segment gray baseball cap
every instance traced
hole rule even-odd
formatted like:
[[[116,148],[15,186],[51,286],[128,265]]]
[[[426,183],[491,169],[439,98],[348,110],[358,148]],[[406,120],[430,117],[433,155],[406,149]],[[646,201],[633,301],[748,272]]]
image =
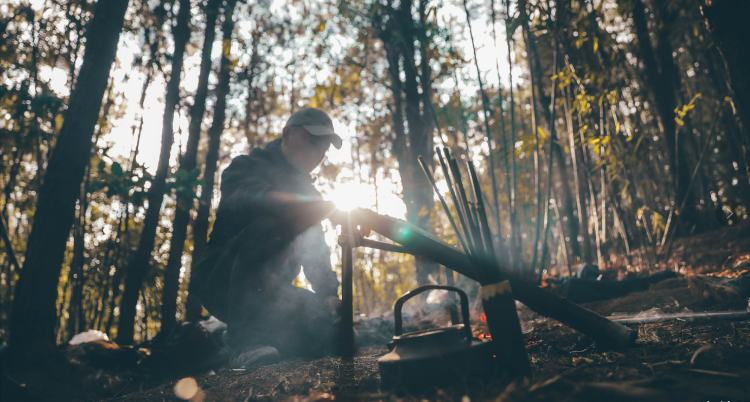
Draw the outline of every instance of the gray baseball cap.
[[[335,132],[331,118],[323,111],[318,108],[307,107],[294,112],[287,121],[285,126],[297,126],[305,128],[311,135],[318,136],[332,136],[332,143],[336,149],[340,149],[342,145],[342,138]]]

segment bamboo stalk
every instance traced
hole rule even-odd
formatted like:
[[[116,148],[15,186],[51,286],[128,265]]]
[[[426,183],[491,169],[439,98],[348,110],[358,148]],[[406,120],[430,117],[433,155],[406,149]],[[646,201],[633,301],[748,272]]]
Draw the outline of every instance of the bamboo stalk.
[[[546,259],[548,251],[548,241],[550,228],[549,219],[550,202],[552,193],[552,172],[553,152],[554,142],[556,138],[556,128],[555,124],[556,106],[556,87],[555,82],[551,82],[552,91],[550,101],[549,137],[549,149],[547,163],[547,174],[545,186],[546,191],[545,200],[545,206],[543,222],[543,238],[541,241],[541,264],[539,268],[538,278],[538,282],[541,282],[544,263]],[[555,39],[553,58],[553,75],[557,75],[558,56],[557,45],[557,40]],[[560,225],[562,246],[565,251],[566,257],[566,263],[570,272],[570,265],[567,258],[567,249],[565,243],[565,236]],[[537,261],[536,247],[532,265],[532,269],[536,269]]]
[[[511,138],[509,150],[510,154],[510,183],[506,184],[510,187],[509,196],[510,231],[509,242],[510,246],[509,251],[510,262],[513,269],[520,271],[520,240],[517,216],[516,194],[517,186],[517,163],[515,155],[516,134],[515,101],[513,83],[512,60],[513,32],[511,27],[514,26],[510,12],[510,0],[506,0],[506,18],[505,22],[506,26],[506,41],[508,65],[509,89],[509,98],[510,130]]]
[[[497,99],[500,141],[502,142],[502,149],[506,191],[508,201],[509,203],[511,198],[510,191],[510,170],[508,158],[508,154],[507,133],[505,124],[505,120],[503,108],[503,101],[502,82],[499,64],[499,57],[495,57],[495,68],[498,82],[497,95]],[[496,219],[497,233],[501,255],[506,251],[504,246],[501,230],[501,219],[500,214],[499,201],[495,200]],[[497,42],[495,0],[490,0],[492,32],[493,40],[493,46],[497,49],[499,49]]]
[[[573,172],[574,185],[579,224],[581,231],[580,233],[583,239],[583,262],[590,265],[592,261],[591,242],[588,229],[588,214],[586,201],[582,192],[582,180],[579,175],[580,171],[581,163],[578,156],[578,147],[576,144],[573,123],[573,112],[570,103],[570,98],[573,96],[567,87],[562,93],[563,97],[564,117],[570,151],[571,164]]]
[[[533,255],[531,264],[529,268],[533,272],[536,268],[538,257],[542,227],[542,205],[547,202],[543,194],[541,186],[541,155],[539,127],[537,119],[538,113],[537,82],[537,78],[534,72],[534,59],[529,57],[527,61],[531,87],[530,95],[531,111],[531,129],[534,135],[535,143],[533,155],[534,155],[534,181],[536,196],[536,204],[533,245]],[[526,12],[526,2],[522,1],[517,5],[521,14],[523,34],[527,51],[531,53],[531,34],[528,24],[528,16]],[[544,94],[539,94],[540,99]],[[548,211],[544,210],[545,216]],[[551,161],[550,153],[548,156]]]

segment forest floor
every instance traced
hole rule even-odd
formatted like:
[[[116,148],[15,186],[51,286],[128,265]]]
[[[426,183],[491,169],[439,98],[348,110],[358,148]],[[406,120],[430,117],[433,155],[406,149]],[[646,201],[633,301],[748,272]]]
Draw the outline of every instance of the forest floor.
[[[550,400],[569,401],[668,401],[750,401],[750,321],[715,320],[711,321],[669,320],[637,325],[638,339],[635,346],[618,352],[600,350],[590,339],[556,322],[536,315],[522,306],[520,312],[528,354],[533,370],[533,379],[509,384],[491,383],[481,387],[442,389],[416,396],[398,395],[381,390],[377,361],[387,350],[377,336],[358,340],[361,347],[353,361],[331,358],[286,361],[249,370],[214,369],[194,376],[200,389],[191,401],[250,401],[281,400],[305,401],[348,400],[459,400],[534,401]],[[737,278],[750,278],[750,231],[746,225],[676,240],[670,260],[653,269],[669,268],[678,271],[680,276],[662,281],[645,290],[617,298],[585,304],[603,315],[650,317],[671,313],[748,310],[748,281],[743,279],[739,288]],[[174,386],[177,379],[157,381],[140,381],[133,378],[116,380],[100,371],[96,381],[100,388],[71,393],[72,399],[85,400],[109,398],[113,401],[176,401]],[[384,321],[373,326],[383,327],[383,340],[390,336],[391,324]]]

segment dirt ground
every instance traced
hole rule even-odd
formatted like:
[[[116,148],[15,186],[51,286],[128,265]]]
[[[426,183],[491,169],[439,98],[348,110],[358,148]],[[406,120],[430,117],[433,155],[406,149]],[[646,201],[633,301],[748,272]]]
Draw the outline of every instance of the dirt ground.
[[[387,351],[384,341],[392,330],[389,320],[373,319],[360,323],[359,353],[350,361],[334,358],[286,361],[249,370],[216,369],[193,376],[199,389],[190,401],[271,401],[381,400],[540,401],[750,401],[750,321],[701,321],[673,320],[637,325],[638,339],[634,347],[616,352],[600,350],[590,339],[556,322],[536,315],[524,307],[519,310],[533,375],[531,379],[511,384],[496,382],[479,387],[440,389],[419,395],[400,395],[381,390],[377,359]],[[608,300],[590,303],[585,306],[607,316],[653,316],[666,313],[742,310],[749,309],[747,288],[736,287],[736,279],[750,271],[750,238],[746,227],[728,229],[680,240],[675,243],[671,259],[649,270],[668,268],[678,271],[681,276],[657,283],[647,290]],[[89,380],[86,392],[62,392],[57,399],[89,400],[130,401],[178,401],[174,388],[178,379],[156,380],[140,375],[112,375],[99,371]],[[37,395],[56,395],[48,391]]]
[[[668,400],[693,401],[719,400],[746,401],[750,398],[750,321],[699,323],[675,321],[639,325],[637,345],[625,351],[611,352],[598,350],[587,338],[561,325],[546,319],[534,319],[532,330],[525,334],[529,356],[534,372],[533,380],[509,385],[491,384],[480,389],[439,390],[424,395],[410,396],[390,394],[380,390],[377,360],[387,349],[374,347],[364,348],[352,362],[334,358],[279,363],[249,371],[224,369],[201,375],[196,378],[204,397],[194,400],[219,401],[255,401],[278,400],[305,401],[346,400],[468,400],[528,401],[557,400],[663,401]],[[117,397],[113,401],[162,401],[177,400],[171,383],[156,388]],[[640,296],[647,300],[650,292],[643,292]]]

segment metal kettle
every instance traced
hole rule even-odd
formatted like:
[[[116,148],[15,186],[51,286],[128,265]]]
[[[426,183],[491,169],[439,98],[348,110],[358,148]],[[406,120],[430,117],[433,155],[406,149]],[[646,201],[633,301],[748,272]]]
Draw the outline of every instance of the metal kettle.
[[[433,285],[425,285],[403,294],[394,304],[395,333],[392,339],[392,350],[378,359],[382,387],[388,389],[402,389],[410,391],[417,391],[471,382],[478,379],[482,380],[494,373],[495,363],[491,342],[472,339],[468,297],[464,291],[453,286]],[[450,326],[403,333],[403,324],[402,309],[405,302],[423,292],[438,289],[450,291],[459,294],[462,323],[453,322]]]

